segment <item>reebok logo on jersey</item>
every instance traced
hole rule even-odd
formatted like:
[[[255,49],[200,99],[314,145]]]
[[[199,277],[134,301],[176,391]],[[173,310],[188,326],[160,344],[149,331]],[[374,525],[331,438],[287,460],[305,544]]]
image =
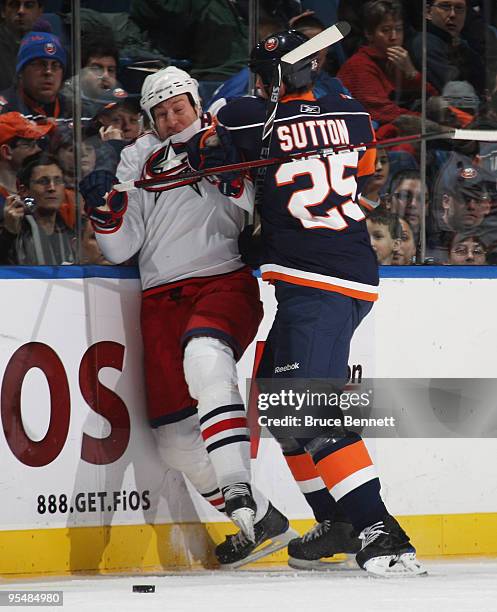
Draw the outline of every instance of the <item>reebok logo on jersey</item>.
[[[321,110],[319,106],[310,105],[304,104],[302,104],[300,108],[300,112],[302,113],[313,114],[320,114]]]
[[[279,366],[275,367],[274,373],[279,373],[291,370],[294,370],[299,369],[300,364],[298,363],[300,362],[295,362],[292,364],[288,364],[284,366]]]

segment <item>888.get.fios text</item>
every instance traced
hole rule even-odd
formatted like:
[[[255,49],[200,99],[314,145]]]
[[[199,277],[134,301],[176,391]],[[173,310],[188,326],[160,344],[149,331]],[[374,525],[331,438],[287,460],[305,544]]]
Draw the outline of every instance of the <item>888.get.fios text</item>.
[[[56,495],[52,494],[47,495],[41,494],[37,496],[37,514],[43,514],[47,513],[52,514],[60,513],[61,514],[71,513],[115,512],[119,510],[146,511],[150,509],[150,490],[134,491],[97,491],[81,492],[74,495],[72,499],[65,494]]]

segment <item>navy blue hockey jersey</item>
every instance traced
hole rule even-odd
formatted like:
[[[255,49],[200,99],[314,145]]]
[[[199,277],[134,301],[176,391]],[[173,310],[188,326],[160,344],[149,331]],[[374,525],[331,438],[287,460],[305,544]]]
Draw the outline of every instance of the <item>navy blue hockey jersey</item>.
[[[314,158],[298,160],[267,168],[261,212],[262,230],[265,252],[261,270],[263,279],[268,281],[281,280],[295,284],[313,286],[370,301],[377,300],[378,272],[377,259],[371,247],[364,215],[357,202],[365,181],[375,170],[375,151],[362,149],[335,154],[322,159]],[[269,157],[277,157],[335,145],[370,142],[375,139],[369,115],[358,101],[346,96],[330,95],[316,100],[311,93],[283,97],[278,106]],[[229,130],[234,142],[247,159],[257,159],[260,154],[262,131],[266,109],[265,100],[253,97],[246,97],[232,101],[218,112],[218,122]]]

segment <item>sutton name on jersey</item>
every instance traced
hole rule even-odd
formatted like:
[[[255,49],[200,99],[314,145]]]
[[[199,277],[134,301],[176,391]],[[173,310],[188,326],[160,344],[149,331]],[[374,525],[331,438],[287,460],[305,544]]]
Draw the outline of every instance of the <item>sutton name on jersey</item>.
[[[317,287],[369,301],[377,300],[378,268],[376,257],[371,247],[363,211],[358,204],[366,181],[374,172],[376,152],[370,148],[341,151],[319,159],[313,155],[266,169],[261,215],[265,252],[261,272],[264,280],[283,280],[290,283]],[[270,157],[279,157],[327,147],[371,142],[375,138],[369,115],[358,101],[342,94],[325,96],[317,101],[310,92],[283,97],[279,104],[276,115]],[[229,130],[234,142],[246,159],[258,159],[265,112],[265,101],[259,98],[245,97],[232,101],[218,112],[218,122]]]

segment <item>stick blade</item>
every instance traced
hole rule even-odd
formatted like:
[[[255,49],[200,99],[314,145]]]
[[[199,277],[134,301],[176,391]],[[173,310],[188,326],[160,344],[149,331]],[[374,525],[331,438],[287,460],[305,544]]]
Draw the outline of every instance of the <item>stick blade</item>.
[[[336,24],[324,30],[320,33],[293,50],[282,56],[281,61],[291,65],[309,56],[314,54],[323,49],[339,42],[350,32],[350,26],[346,21],[341,21]]]
[[[341,33],[343,38],[349,34],[351,30],[351,28],[350,24],[346,21],[340,21],[335,24],[335,25]]]
[[[456,140],[476,140],[484,142],[497,142],[497,130],[487,130],[459,129],[455,129],[451,137]]]

